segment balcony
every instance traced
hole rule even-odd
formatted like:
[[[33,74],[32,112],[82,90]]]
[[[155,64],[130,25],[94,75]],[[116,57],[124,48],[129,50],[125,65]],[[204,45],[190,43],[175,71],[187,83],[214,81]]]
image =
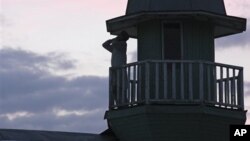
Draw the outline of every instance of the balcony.
[[[110,93],[109,106],[110,110],[114,110],[122,108],[126,108],[148,104],[163,104],[168,105],[175,104],[191,104],[211,106],[235,110],[244,110],[243,73],[243,68],[235,66],[217,63],[201,61],[153,61],[146,61],[131,63],[119,68],[110,68]]]

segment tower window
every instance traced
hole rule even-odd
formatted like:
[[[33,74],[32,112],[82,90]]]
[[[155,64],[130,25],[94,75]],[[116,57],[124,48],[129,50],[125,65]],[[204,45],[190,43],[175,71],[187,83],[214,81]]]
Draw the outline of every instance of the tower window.
[[[180,60],[181,58],[181,28],[180,23],[165,23],[163,26],[163,58],[166,60]]]

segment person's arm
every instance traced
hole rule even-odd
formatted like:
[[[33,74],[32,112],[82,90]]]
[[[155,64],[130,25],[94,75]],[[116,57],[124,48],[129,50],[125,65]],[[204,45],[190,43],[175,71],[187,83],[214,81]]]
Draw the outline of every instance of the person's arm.
[[[112,43],[112,39],[108,40],[102,44],[103,47],[109,51],[112,52],[112,48],[111,43]]]

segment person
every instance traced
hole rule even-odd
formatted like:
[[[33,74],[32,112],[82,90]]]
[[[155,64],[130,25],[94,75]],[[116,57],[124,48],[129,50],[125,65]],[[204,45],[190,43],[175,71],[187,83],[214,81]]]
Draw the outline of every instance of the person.
[[[127,51],[127,44],[126,42],[129,38],[128,32],[122,31],[116,38],[108,40],[105,42],[104,42],[102,46],[112,54],[111,57],[111,76],[110,74],[111,80],[111,93],[113,97],[115,103],[114,104],[118,106],[122,99],[122,97],[128,97],[126,96],[127,82],[127,77],[126,73],[123,72],[122,66],[126,65],[127,57],[126,53]],[[126,95],[122,95],[123,92]],[[127,98],[125,98],[126,100],[127,102]]]
[[[108,51],[112,53],[111,62],[111,67],[115,68],[116,67],[120,67],[126,64],[127,58],[126,52],[127,50],[127,45],[126,41],[129,39],[129,35],[124,31],[122,31],[116,38],[108,40],[107,41],[103,43],[103,47],[108,50]]]

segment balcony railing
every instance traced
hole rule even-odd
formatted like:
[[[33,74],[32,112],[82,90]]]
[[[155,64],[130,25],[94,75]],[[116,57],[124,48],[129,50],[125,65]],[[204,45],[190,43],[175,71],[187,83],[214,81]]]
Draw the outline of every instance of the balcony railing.
[[[120,68],[110,68],[110,96],[109,103],[110,109],[117,109],[125,107],[131,107],[146,104],[200,104],[224,108],[239,110],[244,110],[243,83],[243,68],[235,66],[209,62],[199,61],[144,61],[142,62],[137,62],[126,65]]]

